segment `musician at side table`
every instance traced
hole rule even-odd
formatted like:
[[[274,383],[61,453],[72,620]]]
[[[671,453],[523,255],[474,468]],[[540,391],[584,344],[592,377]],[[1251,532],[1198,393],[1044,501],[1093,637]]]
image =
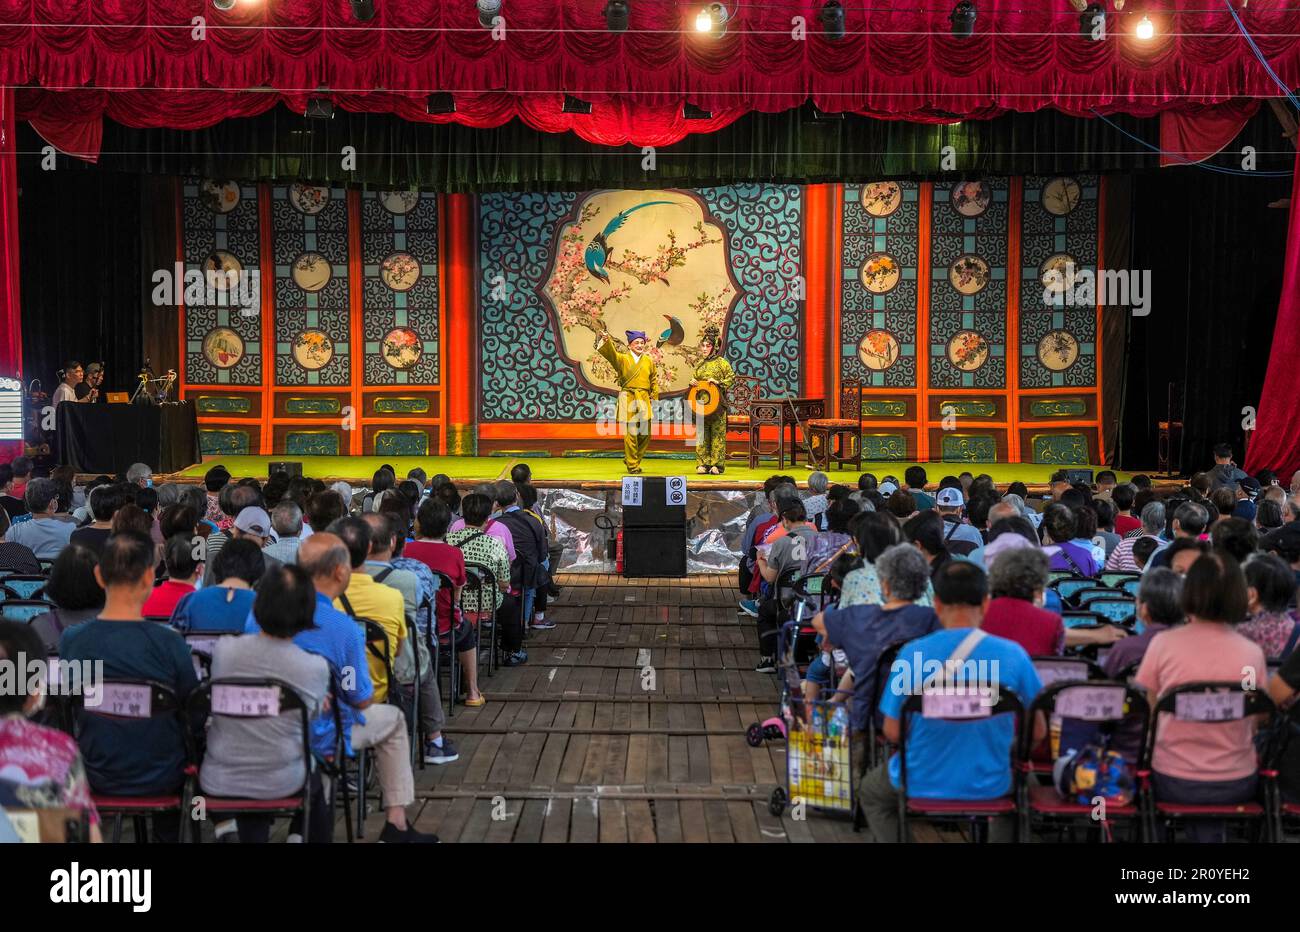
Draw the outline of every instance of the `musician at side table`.
[[[721,342],[718,327],[706,327],[701,334],[700,348],[702,357],[700,362],[696,365],[690,386],[694,387],[703,382],[710,382],[717,386],[720,396],[720,402],[712,412],[696,419],[697,434],[696,439],[697,473],[718,475],[724,471],[726,456],[727,411],[726,393],[733,387],[735,374],[731,365],[721,354]]]

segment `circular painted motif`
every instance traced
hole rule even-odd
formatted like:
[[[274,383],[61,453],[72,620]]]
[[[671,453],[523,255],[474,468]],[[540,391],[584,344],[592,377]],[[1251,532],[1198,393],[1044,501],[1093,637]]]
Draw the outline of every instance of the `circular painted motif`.
[[[961,371],[970,372],[979,369],[988,359],[990,352],[990,346],[982,336],[975,331],[963,330],[955,334],[948,342],[946,352],[949,362]]]
[[[293,183],[289,189],[289,199],[293,207],[302,213],[308,215],[314,215],[323,210],[330,200],[330,193],[327,187]]]
[[[894,256],[883,252],[876,252],[867,257],[860,272],[863,285],[873,294],[883,294],[893,290],[897,286],[901,273],[900,263]]]
[[[948,275],[950,283],[957,292],[963,295],[973,295],[983,290],[988,284],[991,278],[991,273],[988,264],[978,256],[964,254],[951,264]]]
[[[1081,188],[1076,179],[1068,177],[1059,177],[1051,180],[1044,187],[1041,194],[1041,204],[1048,213],[1054,216],[1066,216],[1076,209],[1081,199]]]
[[[223,214],[232,211],[238,204],[241,197],[238,182],[205,179],[200,182],[198,191],[199,197],[204,206],[215,213]]]
[[[896,362],[900,354],[900,346],[896,337],[888,331],[881,329],[872,329],[867,332],[858,344],[858,356],[869,370],[880,371],[887,369]]]
[[[419,263],[408,253],[394,253],[383,260],[380,267],[380,275],[385,284],[393,290],[401,292],[407,291],[417,283],[421,275]]]
[[[422,340],[414,330],[404,327],[399,327],[391,330],[385,335],[381,343],[381,356],[386,364],[397,370],[409,370],[417,363],[423,352]]]
[[[983,182],[977,181],[960,182],[952,188],[950,196],[951,204],[954,210],[963,217],[973,218],[982,215],[988,208],[991,202],[992,194],[990,187]]]
[[[420,195],[418,191],[406,190],[379,191],[378,198],[381,206],[390,213],[398,215],[403,215],[413,210],[420,200]]]
[[[334,353],[333,343],[325,332],[315,329],[300,332],[292,343],[292,355],[299,366],[309,371],[319,370],[329,363]]]
[[[230,328],[220,327],[208,332],[203,339],[202,350],[205,358],[215,366],[221,369],[233,368],[243,357],[245,350],[244,342],[240,335]]]
[[[1065,330],[1053,330],[1044,336],[1037,345],[1037,358],[1050,371],[1063,371],[1073,365],[1078,359],[1080,349],[1077,337]]]
[[[1060,294],[1073,289],[1077,281],[1080,270],[1076,258],[1067,253],[1056,253],[1046,259],[1040,266],[1040,280],[1046,293]]]
[[[205,283],[210,282],[215,289],[225,291],[237,282],[239,273],[243,270],[242,264],[237,257],[225,250],[216,250],[208,255],[201,264]]]
[[[317,292],[323,289],[329,282],[332,276],[332,267],[326,258],[315,252],[307,252],[300,255],[294,260],[291,273],[294,281],[302,290],[309,292]]]
[[[864,210],[873,217],[885,217],[896,211],[901,204],[902,196],[901,188],[897,183],[890,181],[865,184],[862,188],[861,199]]]

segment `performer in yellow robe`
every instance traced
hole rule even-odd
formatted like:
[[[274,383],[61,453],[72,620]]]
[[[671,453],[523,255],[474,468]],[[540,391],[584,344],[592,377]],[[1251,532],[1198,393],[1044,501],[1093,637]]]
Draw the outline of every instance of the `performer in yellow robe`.
[[[620,389],[619,402],[619,421],[624,427],[624,459],[628,473],[642,473],[641,462],[649,444],[652,419],[652,402],[658,399],[658,381],[654,362],[647,352],[647,341],[645,333],[640,331],[626,331],[629,352],[618,351],[607,331],[600,334],[597,350],[615,369]]]
[[[701,419],[697,418],[696,452],[697,456],[697,473],[719,474],[725,469],[726,451],[727,405],[726,393],[730,391],[735,381],[735,374],[731,365],[721,354],[721,346],[718,328],[706,327],[701,334],[700,347],[703,358],[696,366],[690,385],[694,386],[701,381],[710,381],[718,385],[723,394],[721,402],[715,411]]]

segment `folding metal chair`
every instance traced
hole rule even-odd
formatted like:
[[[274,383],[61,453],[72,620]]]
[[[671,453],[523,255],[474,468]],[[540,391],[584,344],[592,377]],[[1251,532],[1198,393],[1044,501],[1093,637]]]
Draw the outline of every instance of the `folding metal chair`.
[[[477,627],[479,634],[479,650],[481,656],[484,627],[489,630],[487,676],[493,676],[499,663],[498,650],[498,631],[494,609],[485,609],[481,607],[495,605],[498,582],[492,570],[486,566],[475,562],[466,561],[467,583],[462,589],[458,606],[462,617],[469,618]],[[471,595],[473,596],[474,609],[467,607]]]
[[[1087,610],[1103,617],[1107,623],[1118,625],[1131,629],[1136,623],[1136,601],[1130,598],[1115,595],[1095,598],[1090,599],[1084,606]]]
[[[300,725],[303,756],[306,778],[300,792],[291,796],[265,799],[249,797],[219,797],[204,793],[205,806],[208,812],[225,816],[254,815],[291,818],[301,813],[304,837],[311,823],[312,798],[311,779],[313,760],[310,738],[309,710],[306,700],[289,684],[275,678],[222,677],[203,684],[187,699],[186,710],[196,719],[205,721],[210,717],[228,717],[246,721],[277,719],[286,713],[295,713]]]
[[[1141,573],[1125,571],[1104,571],[1098,575],[1098,581],[1104,586],[1135,594],[1137,586],[1141,580]],[[1128,589],[1131,583],[1133,586],[1132,590]]]
[[[1073,599],[1077,592],[1097,586],[1096,580],[1073,573],[1067,573],[1049,581],[1049,587],[1057,592],[1065,605],[1072,607],[1078,605]]]
[[[0,602],[0,619],[22,623],[29,623],[36,617],[58,608],[53,602],[43,599],[23,599],[11,598]]]
[[[899,842],[906,842],[908,818],[929,821],[966,820],[972,822],[972,840],[977,840],[981,827],[987,829],[994,818],[1014,816],[1020,783],[1019,769],[1013,766],[1014,737],[1007,762],[1010,790],[1006,795],[986,800],[969,800],[908,797],[908,770],[906,748],[910,719],[919,716],[928,721],[944,721],[968,728],[973,722],[986,722],[1000,715],[1011,714],[1018,723],[1024,720],[1023,705],[1013,691],[996,686],[996,702],[988,695],[981,695],[977,688],[955,689],[950,685],[923,686],[921,693],[908,696],[900,712],[898,753],[900,761],[898,794],[899,818]],[[954,759],[949,764],[960,767],[962,762]],[[1013,831],[1018,831],[1018,824],[1013,820]]]
[[[1021,730],[1019,765],[1024,775],[1020,802],[1021,838],[1027,840],[1036,826],[1100,828],[1103,842],[1113,840],[1108,822],[1131,823],[1141,838],[1143,831],[1143,820],[1136,780],[1133,801],[1127,804],[1085,804],[1062,798],[1050,781],[1052,762],[1044,771],[1040,761],[1034,759],[1033,722],[1037,713],[1096,724],[1103,736],[1110,736],[1126,720],[1140,721],[1140,745],[1145,746],[1150,719],[1149,705],[1142,690],[1134,688],[1126,683],[1098,679],[1083,681],[1059,681],[1044,688],[1030,705]],[[1037,783],[1034,777],[1046,774],[1049,783]],[[1093,818],[1098,811],[1101,819]]]
[[[184,841],[196,759],[190,727],[182,705],[173,689],[165,684],[151,680],[124,678],[106,678],[99,683],[74,692],[72,698],[73,735],[80,740],[86,715],[124,722],[171,718],[176,721],[181,733],[185,764],[184,774],[177,792],[144,796],[122,796],[92,793],[92,798],[100,814],[114,816],[112,843],[120,843],[123,816],[131,816],[135,826],[135,839],[138,844],[147,841],[147,818],[176,812],[179,822],[179,840]]]
[[[1271,833],[1271,812],[1275,811],[1277,798],[1276,771],[1265,768],[1259,771],[1264,802],[1252,801],[1227,804],[1189,804],[1155,800],[1152,776],[1152,759],[1161,728],[1153,727],[1149,732],[1138,772],[1148,826],[1148,838],[1156,842],[1157,823],[1164,822],[1166,840],[1171,841],[1179,824],[1194,820],[1221,820],[1260,827],[1266,836]],[[1259,714],[1275,715],[1276,708],[1266,693],[1261,689],[1245,690],[1240,682],[1201,681],[1176,686],[1159,697],[1154,711],[1156,716],[1169,715],[1178,721],[1212,729]]]
[[[47,576],[32,574],[10,574],[0,578],[0,590],[6,599],[28,600],[45,598],[45,589],[49,581]]]

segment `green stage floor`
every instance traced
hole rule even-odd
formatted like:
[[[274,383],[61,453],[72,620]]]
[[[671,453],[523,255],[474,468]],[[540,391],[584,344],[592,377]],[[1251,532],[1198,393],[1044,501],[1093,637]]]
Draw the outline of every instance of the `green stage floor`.
[[[217,456],[182,471],[178,476],[191,479],[201,478],[207,469],[221,462],[235,477],[266,478],[270,462],[289,460],[302,463],[305,476],[330,480],[343,479],[354,484],[369,485],[375,471],[385,463],[391,464],[402,478],[417,465],[431,476],[442,472],[458,482],[486,481],[509,477],[510,468],[517,462],[530,463],[536,484],[616,483],[627,474],[620,459],[599,457],[492,456],[478,457],[401,457],[388,459],[372,456],[315,456],[291,458],[284,456]],[[645,476],[689,475],[693,485],[748,486],[759,484],[778,470],[773,462],[766,462],[756,471],[733,464],[720,476],[697,476],[693,459],[649,458],[643,462]],[[986,471],[998,483],[1022,481],[1028,484],[1045,484],[1057,467],[1029,464],[976,464],[924,463],[931,482],[967,470],[977,475]],[[910,462],[864,463],[861,472],[870,472],[881,478],[888,474],[901,478]],[[858,471],[829,469],[830,481],[856,485]],[[784,470],[802,484],[809,471],[801,464],[792,468],[788,464]],[[1131,474],[1118,473],[1122,481]]]

